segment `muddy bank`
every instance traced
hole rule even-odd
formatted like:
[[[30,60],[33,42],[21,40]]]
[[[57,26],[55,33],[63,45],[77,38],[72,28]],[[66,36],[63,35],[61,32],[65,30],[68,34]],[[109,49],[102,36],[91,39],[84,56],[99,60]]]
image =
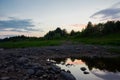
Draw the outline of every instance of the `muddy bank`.
[[[47,61],[47,59],[56,58],[74,57],[88,56],[91,57],[97,56],[100,57],[113,57],[120,56],[120,55],[108,52],[105,47],[100,46],[86,45],[62,45],[60,46],[56,46],[50,47],[52,46],[47,47],[35,48],[25,48],[7,49],[0,49],[0,79],[3,80],[65,80],[64,76],[63,78],[61,74],[62,73],[64,73],[66,75],[63,71],[64,70],[60,70],[57,66],[56,68],[52,63]]]

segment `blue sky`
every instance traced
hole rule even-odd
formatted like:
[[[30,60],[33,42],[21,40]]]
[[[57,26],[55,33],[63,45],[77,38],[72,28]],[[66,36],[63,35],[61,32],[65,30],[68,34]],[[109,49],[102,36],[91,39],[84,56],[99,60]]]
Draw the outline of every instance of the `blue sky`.
[[[88,21],[92,21],[94,23],[102,22],[108,20],[119,20],[120,18],[120,0],[0,0],[0,37],[2,38],[8,36],[20,35],[35,36],[42,36],[47,32],[50,30],[53,30],[58,27],[64,28],[69,31],[71,30],[80,31],[85,25]]]

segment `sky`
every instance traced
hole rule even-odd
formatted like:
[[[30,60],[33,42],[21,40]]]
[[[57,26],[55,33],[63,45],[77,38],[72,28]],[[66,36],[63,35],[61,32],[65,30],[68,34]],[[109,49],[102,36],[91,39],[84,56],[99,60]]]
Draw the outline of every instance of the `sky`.
[[[20,35],[31,36],[41,37],[45,35],[48,31],[56,29],[58,27],[62,28],[60,29],[66,29],[69,33],[71,30],[80,31],[86,26],[86,24],[90,21],[95,24],[96,23],[102,22],[110,20],[120,20],[120,0],[0,0],[0,38],[2,38]]]

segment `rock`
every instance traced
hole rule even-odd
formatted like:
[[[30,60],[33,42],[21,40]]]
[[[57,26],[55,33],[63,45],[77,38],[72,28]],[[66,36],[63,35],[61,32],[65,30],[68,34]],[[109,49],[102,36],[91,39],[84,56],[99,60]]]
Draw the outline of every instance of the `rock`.
[[[30,60],[28,58],[24,57],[20,57],[17,61],[17,63],[22,64],[24,64],[28,62]]]
[[[51,65],[52,64],[49,60],[46,64],[47,65]]]
[[[33,69],[28,69],[27,72],[28,75],[33,75],[35,72],[35,70]]]
[[[0,47],[0,51],[3,51],[5,49],[1,48]]]
[[[70,70],[67,70],[68,73],[71,73]]]
[[[52,70],[56,73],[60,73],[61,70],[59,69],[61,68],[55,65],[52,65],[51,67],[51,71]]]
[[[80,50],[80,48],[76,48],[76,50]]]
[[[41,70],[37,70],[39,71],[36,71],[35,75],[39,77],[43,75],[44,73],[45,72]]]
[[[85,71],[84,74],[88,74],[90,73]]]
[[[59,51],[59,49],[55,49],[55,51]]]
[[[87,69],[84,67],[79,68],[83,71],[85,71]]]
[[[43,70],[43,67],[38,63],[33,63],[32,66],[33,69],[37,69],[38,71],[38,69]]]
[[[5,69],[9,72],[14,71],[15,70],[13,65],[9,66]]]
[[[60,73],[62,77],[66,80],[76,80],[76,78],[70,73],[64,71],[60,71],[62,72]]]
[[[42,77],[45,79],[49,78],[48,77],[45,73]]]
[[[10,80],[10,77],[6,77],[8,76],[5,77],[1,77],[0,80]]]

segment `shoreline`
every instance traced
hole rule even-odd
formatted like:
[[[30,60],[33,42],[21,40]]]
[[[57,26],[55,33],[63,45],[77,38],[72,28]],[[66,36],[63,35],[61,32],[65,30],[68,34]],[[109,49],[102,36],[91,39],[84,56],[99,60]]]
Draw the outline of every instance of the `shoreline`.
[[[116,54],[108,52],[105,47],[93,45],[85,45],[79,44],[81,45],[67,45],[55,46],[41,47],[25,48],[7,49],[1,49],[0,52],[0,79],[3,80],[37,80],[65,80],[65,79],[61,77],[61,70],[59,69],[54,69],[56,68],[55,66],[53,67],[51,62],[48,62],[47,59],[61,58],[76,57],[80,57],[84,56],[89,57],[120,57],[120,54]]]

